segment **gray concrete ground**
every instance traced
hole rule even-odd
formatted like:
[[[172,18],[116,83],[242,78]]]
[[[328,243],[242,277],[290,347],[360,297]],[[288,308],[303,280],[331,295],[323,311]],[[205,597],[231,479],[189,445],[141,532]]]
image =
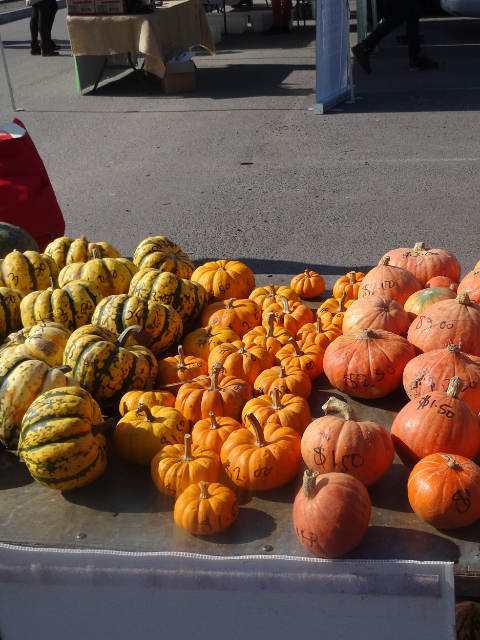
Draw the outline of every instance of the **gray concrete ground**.
[[[44,160],[65,216],[68,235],[86,234],[94,240],[106,239],[130,256],[138,242],[149,234],[164,234],[176,241],[198,261],[218,257],[246,259],[257,273],[295,273],[306,265],[331,274],[374,264],[386,250],[420,241],[454,251],[468,271],[480,257],[478,226],[479,188],[480,20],[436,17],[424,20],[425,52],[441,63],[438,72],[408,72],[406,51],[391,35],[374,58],[371,77],[354,68],[357,93],[362,99],[324,116],[317,116],[307,109],[314,104],[315,70],[315,35],[313,23],[289,35],[270,37],[251,33],[223,38],[216,57],[197,55],[199,91],[181,96],[163,96],[153,78],[150,83],[155,97],[147,97],[131,75],[104,87],[94,96],[76,94],[74,69],[68,46],[65,11],[59,11],[53,35],[65,46],[59,58],[30,57],[28,20],[0,26],[18,104],[26,110],[21,114]],[[13,118],[0,68],[0,123]]]

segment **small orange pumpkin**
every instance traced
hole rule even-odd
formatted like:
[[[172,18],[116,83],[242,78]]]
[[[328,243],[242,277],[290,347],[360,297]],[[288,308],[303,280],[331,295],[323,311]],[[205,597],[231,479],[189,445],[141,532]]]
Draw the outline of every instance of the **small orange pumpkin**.
[[[293,429],[301,436],[312,420],[309,405],[307,401],[299,396],[295,396],[290,394],[285,394],[281,397],[278,389],[276,386],[269,395],[263,395],[249,401],[245,406],[242,413],[242,418],[243,422],[247,427],[246,422],[248,414],[253,414],[257,419],[263,429],[269,432],[276,429],[286,427]]]
[[[183,349],[186,356],[193,356],[201,359],[207,362],[210,352],[217,346],[221,344],[234,342],[240,340],[240,336],[229,328],[220,326],[214,327],[210,325],[206,327],[198,329],[188,334],[183,340]]]
[[[269,313],[274,312],[274,327],[282,327],[290,331],[295,336],[299,329],[305,324],[313,322],[313,312],[307,307],[300,302],[295,302],[289,301],[282,296],[280,303],[274,303],[264,310],[262,318],[262,324],[267,327],[270,321],[266,319]]]
[[[302,273],[294,277],[291,282],[290,287],[298,294],[300,298],[307,299],[318,297],[325,291],[325,280],[321,275],[313,271],[307,269]]]
[[[218,302],[208,305],[202,315],[202,326],[221,326],[228,327],[242,338],[248,331],[261,324],[261,310],[254,300],[230,298],[227,302],[223,301]]]
[[[155,406],[174,407],[175,405],[175,396],[167,390],[159,390],[153,391],[151,388],[151,380],[150,382],[150,389],[129,391],[122,398],[119,405],[119,411],[121,416],[122,416],[131,411],[135,411],[140,404],[144,404],[150,409]]]
[[[271,368],[274,364],[274,358],[267,350],[260,346],[254,344],[247,346],[241,341],[235,341],[237,342],[220,345],[211,352],[208,362],[208,368],[211,374],[215,365],[219,362],[223,367],[225,375],[230,376],[244,380],[252,387],[259,375],[265,370]]]
[[[157,385],[161,387],[165,385],[174,385],[183,383],[208,374],[208,369],[207,362],[201,358],[193,356],[185,356],[182,345],[178,345],[178,356],[169,357],[158,361]],[[172,386],[171,391],[173,395],[177,394],[179,386]]]
[[[343,321],[343,333],[356,333],[365,328],[377,329],[391,332],[406,337],[410,324],[410,320],[408,314],[399,303],[385,296],[375,295],[357,300],[349,307],[345,313]]]
[[[341,277],[335,282],[333,289],[333,298],[340,299],[344,291],[348,291],[345,298],[345,302],[352,300],[356,300],[358,296],[359,287],[365,276],[364,272],[358,272],[352,271]]]
[[[255,395],[258,396],[268,394],[276,387],[279,391],[281,398],[286,394],[290,394],[301,397],[307,400],[311,394],[312,384],[308,375],[303,371],[296,367],[287,367],[283,364],[279,365],[266,370],[260,374],[255,382],[254,387]]]
[[[306,346],[302,343],[298,344],[292,337],[287,345],[277,353],[278,360],[287,367],[297,367],[306,373],[311,380],[318,378],[323,372],[323,362],[325,350],[322,347],[315,344],[310,344]]]
[[[266,318],[268,327],[260,326],[256,327],[243,336],[243,340],[247,348],[253,344],[260,346],[267,350],[274,357],[274,361],[277,365],[279,362],[275,354],[285,345],[292,336],[291,332],[284,328],[274,326],[275,312],[269,312]]]
[[[382,295],[393,299],[403,306],[408,298],[414,293],[422,289],[422,285],[410,271],[389,264],[390,260],[389,256],[385,256],[380,262],[378,266],[369,271],[364,278],[360,287],[358,297],[359,299],[374,295]]]
[[[313,344],[321,347],[325,350],[330,343],[340,335],[342,334],[342,328],[337,325],[330,325],[323,329],[322,326],[321,319],[317,318],[316,323],[310,323],[303,326],[296,335],[296,340],[302,342],[304,347],[306,347]]]
[[[178,526],[194,535],[205,535],[217,533],[229,527],[234,521],[238,514],[238,502],[234,492],[221,484],[201,481],[197,484],[191,484],[176,501],[174,509],[174,520]]]
[[[255,301],[262,311],[275,302],[280,302],[282,296],[290,300],[295,302],[299,301],[298,295],[291,288],[284,286],[271,285],[264,287],[258,287],[250,294],[249,298]]]
[[[243,425],[239,422],[228,416],[218,417],[210,410],[208,418],[197,421],[192,430],[192,441],[193,445],[199,446],[216,452],[219,456],[222,447],[229,435],[238,429],[244,429]]]
[[[227,300],[233,297],[242,299],[247,298],[251,294],[255,287],[255,279],[252,271],[248,266],[238,261],[219,260],[206,263],[195,270],[191,276],[191,280],[199,283],[205,288],[209,295],[211,301]]]
[[[320,318],[322,324],[322,328],[325,328],[333,324],[341,328],[342,328],[344,315],[347,309],[354,301],[353,299],[346,302],[347,295],[347,291],[344,291],[339,300],[333,298],[329,298],[317,309],[317,317]]]

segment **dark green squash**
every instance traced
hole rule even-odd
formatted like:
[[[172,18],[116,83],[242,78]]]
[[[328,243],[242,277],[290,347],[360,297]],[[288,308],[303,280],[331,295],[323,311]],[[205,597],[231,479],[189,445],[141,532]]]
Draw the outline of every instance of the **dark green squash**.
[[[0,259],[4,259],[6,255],[16,249],[21,252],[30,251],[40,252],[37,242],[31,235],[21,228],[5,222],[0,222]]]

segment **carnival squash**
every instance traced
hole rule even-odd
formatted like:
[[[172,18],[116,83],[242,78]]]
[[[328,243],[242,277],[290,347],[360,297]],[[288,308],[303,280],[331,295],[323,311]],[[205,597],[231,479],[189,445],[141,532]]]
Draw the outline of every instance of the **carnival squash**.
[[[20,309],[23,295],[20,291],[6,287],[0,287],[0,344],[8,335],[21,329],[22,325]]]
[[[55,262],[59,270],[63,269],[67,265],[75,263],[85,263],[94,258],[93,251],[95,248],[99,258],[121,258],[121,254],[111,245],[105,242],[90,243],[84,235],[77,239],[65,237],[59,237],[52,241],[45,249],[45,254],[51,257]]]
[[[77,280],[87,280],[96,284],[104,297],[123,294],[127,293],[133,276],[138,272],[138,268],[130,261],[124,258],[100,258],[96,249],[93,249],[93,258],[86,262],[77,262],[66,265],[60,272],[58,279],[59,284],[62,288],[68,283]]]
[[[183,252],[177,244],[171,241],[164,236],[155,236],[146,238],[137,247],[133,256],[133,262],[142,270],[148,268],[152,268],[161,271],[170,272],[183,279],[189,279],[195,269],[194,265],[190,260],[187,254]]]
[[[58,268],[52,259],[48,256],[32,251],[25,251],[24,253],[15,250],[5,256],[0,262],[0,287],[5,287],[17,290],[26,295],[33,291],[44,290],[49,286],[50,278],[58,276]]]
[[[0,346],[0,359],[7,356],[7,354],[13,352],[25,355],[42,361],[52,367],[56,367],[62,365],[64,351],[68,340],[71,334],[63,325],[52,322],[44,322],[21,330],[15,334],[11,334],[8,341]]]

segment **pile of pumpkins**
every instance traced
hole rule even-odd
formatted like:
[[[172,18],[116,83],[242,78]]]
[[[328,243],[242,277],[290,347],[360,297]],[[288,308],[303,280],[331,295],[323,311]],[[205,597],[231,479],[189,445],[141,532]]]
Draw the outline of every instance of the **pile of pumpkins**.
[[[235,487],[260,492],[285,485],[305,466],[303,485],[294,501],[293,520],[298,539],[310,553],[327,558],[341,557],[360,543],[369,525],[371,506],[367,488],[387,473],[396,452],[411,470],[407,492],[413,510],[426,522],[438,528],[464,527],[480,518],[480,469],[473,461],[480,449],[480,263],[460,281],[460,265],[452,253],[420,244],[388,252],[368,274],[352,271],[335,282],[332,295],[315,312],[302,301],[320,296],[326,288],[322,276],[308,269],[294,278],[289,286],[256,287],[253,272],[240,261],[217,260],[196,268],[179,246],[161,235],[141,241],[130,262],[108,243],[63,237],[53,241],[44,253],[12,251],[0,263],[0,439],[7,448],[16,449],[35,480],[52,489],[69,490],[91,483],[104,471],[107,461],[104,432],[112,423],[101,414],[117,408],[121,416],[114,430],[114,443],[123,459],[150,467],[152,479],[161,492],[175,499],[174,522],[193,534],[205,535],[224,530],[238,515]],[[308,400],[314,380],[324,372],[332,386],[349,396],[376,400],[403,385],[410,400],[396,417],[390,433],[375,422],[359,422],[349,404],[333,397],[323,406],[325,416],[312,421]]]

